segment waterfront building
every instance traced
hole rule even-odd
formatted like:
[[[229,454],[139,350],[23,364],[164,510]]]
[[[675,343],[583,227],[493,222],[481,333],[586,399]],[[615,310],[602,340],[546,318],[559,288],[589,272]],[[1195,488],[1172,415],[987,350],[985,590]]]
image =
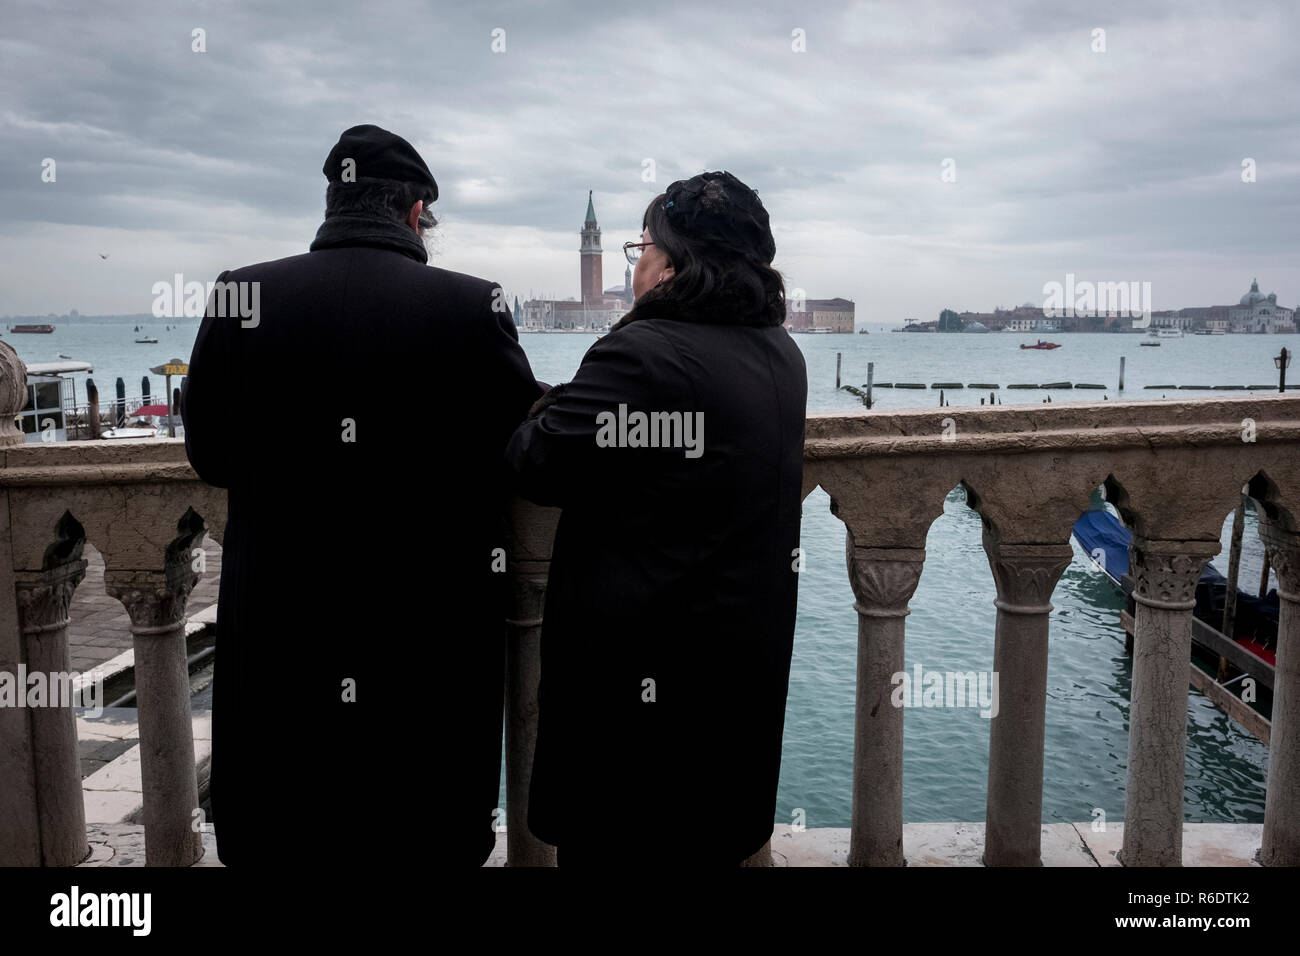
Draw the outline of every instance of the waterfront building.
[[[967,312],[957,313],[962,329],[977,323],[992,331],[1037,331],[1058,329],[1060,320],[1045,318],[1041,307],[1028,304],[1007,309],[997,307],[990,313]]]
[[[1250,289],[1241,297],[1237,306],[1229,308],[1229,330],[1234,332],[1257,333],[1295,332],[1296,328],[1294,317],[1294,310],[1278,305],[1276,293],[1271,293],[1267,296],[1260,292],[1257,280],[1253,280]]]
[[[792,332],[813,332],[854,333],[855,303],[851,300],[837,297],[830,299],[806,299],[799,303],[793,303],[787,299],[785,327]]]
[[[1159,328],[1179,328],[1185,330],[1203,330],[1239,333],[1283,333],[1296,331],[1295,310],[1278,304],[1276,293],[1264,295],[1259,289],[1257,280],[1253,280],[1250,289],[1242,295],[1237,304],[1202,307],[1189,307],[1177,310],[1168,310],[1152,313],[1152,326]]]
[[[1250,288],[1235,305],[1218,305],[1156,311],[1151,312],[1151,327],[1190,331],[1204,330],[1243,333],[1281,333],[1297,331],[1295,310],[1278,304],[1276,293],[1264,294],[1260,292],[1257,281],[1253,281]],[[1038,332],[1053,331],[1071,332],[1106,331],[1130,325],[1130,319],[1112,314],[1064,316],[1053,318],[1044,317],[1042,307],[1027,304],[1010,309],[996,308],[990,313],[968,312],[955,313],[962,329],[977,322],[994,331]],[[939,322],[916,323],[915,331],[943,331]]]

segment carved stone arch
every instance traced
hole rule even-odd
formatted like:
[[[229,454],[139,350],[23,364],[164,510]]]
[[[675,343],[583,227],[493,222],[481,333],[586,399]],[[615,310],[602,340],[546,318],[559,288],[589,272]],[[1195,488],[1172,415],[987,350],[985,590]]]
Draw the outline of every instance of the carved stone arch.
[[[967,477],[962,477],[953,489],[961,488],[964,493],[967,508],[976,513],[980,519],[982,535],[986,538],[990,536],[996,538],[998,533],[987,509],[987,501],[975,486],[975,482]]]
[[[82,556],[86,540],[84,528],[69,510],[65,510],[52,528],[53,540],[44,549],[40,570],[15,570],[14,576],[21,627],[29,642],[30,653],[32,640],[43,640],[48,633],[52,639],[63,642],[61,648],[51,652],[52,659],[66,659],[66,638],[64,630],[68,624],[72,599],[76,588],[83,579],[88,562]]]
[[[963,470],[960,485],[965,489],[968,506],[979,514],[986,541],[1059,546],[1068,546],[1074,523],[1087,509],[1092,492],[1101,482],[1100,475],[1086,462],[1077,462],[1060,455],[1034,455],[1015,460],[1010,467],[980,463]]]
[[[197,512],[204,522],[206,532],[220,546],[224,546],[224,531],[227,518],[227,490],[212,487],[200,482],[187,483],[181,498],[185,504]]]
[[[64,564],[81,559],[86,541],[85,527],[72,515],[70,510],[65,510],[55,524],[54,530],[54,540],[45,548],[41,569],[47,571]]]
[[[1149,540],[1194,541],[1217,544],[1225,517],[1235,509],[1244,479],[1241,475],[1230,478],[1219,462],[1176,461],[1167,463],[1140,459],[1129,469],[1112,471],[1104,481],[1107,500],[1116,506],[1125,524],[1135,535]]]
[[[800,497],[801,503],[806,501],[807,497],[820,485],[818,469],[814,464],[805,462],[803,469],[802,476],[801,496]]]
[[[980,513],[982,502],[980,496],[972,481],[963,476],[954,487],[959,487],[963,489],[966,495],[966,500],[968,507]]]
[[[1118,512],[1121,520],[1127,529],[1133,530],[1136,518],[1128,492],[1114,473],[1109,473],[1101,484],[1106,501],[1114,506]]]
[[[841,460],[819,463],[818,482],[831,499],[830,512],[845,524],[858,547],[923,549],[931,526],[942,514],[944,499],[958,480],[956,469],[948,462],[921,463],[883,457],[863,460]]]
[[[1248,496],[1254,500],[1261,519],[1266,519],[1291,532],[1300,531],[1300,523],[1291,509],[1283,505],[1283,493],[1278,483],[1265,469],[1261,468],[1246,481]],[[1292,507],[1296,507],[1297,502],[1288,502]]]
[[[189,506],[176,524],[178,534],[167,546],[165,553],[165,570],[168,586],[175,590],[184,590],[188,593],[197,581],[197,575],[192,566],[192,551],[202,539],[206,531],[204,519],[194,510],[193,506]]]

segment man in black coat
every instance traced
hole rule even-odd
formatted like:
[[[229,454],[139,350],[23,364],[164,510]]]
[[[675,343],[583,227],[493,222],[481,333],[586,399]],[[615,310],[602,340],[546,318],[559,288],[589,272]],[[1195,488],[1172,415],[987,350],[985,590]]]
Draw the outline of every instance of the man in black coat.
[[[324,164],[328,187],[325,218],[308,253],[222,273],[196,340],[181,403],[188,457],[202,480],[228,490],[213,692],[212,815],[220,860],[227,865],[353,860],[385,862],[407,858],[480,866],[492,850],[499,784],[505,612],[502,549],[503,448],[539,392],[499,285],[429,266],[423,238],[438,188],[424,161],[404,139],[372,125],[346,130]]]

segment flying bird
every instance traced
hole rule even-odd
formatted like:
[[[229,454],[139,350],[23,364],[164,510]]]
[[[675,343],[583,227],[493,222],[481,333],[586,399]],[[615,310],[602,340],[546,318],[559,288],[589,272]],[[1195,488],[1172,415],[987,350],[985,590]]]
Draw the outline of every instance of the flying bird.
[[[110,257],[106,254],[99,254],[101,259],[105,260]]]

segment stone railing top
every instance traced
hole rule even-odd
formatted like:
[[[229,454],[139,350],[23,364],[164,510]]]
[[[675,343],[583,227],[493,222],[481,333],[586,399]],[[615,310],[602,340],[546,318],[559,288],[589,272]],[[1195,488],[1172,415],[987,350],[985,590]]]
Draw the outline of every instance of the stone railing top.
[[[1263,444],[1300,441],[1300,397],[1300,393],[1211,399],[1075,402],[863,412],[854,414],[822,413],[808,415],[805,437],[805,459],[810,461],[867,456],[1033,451],[1055,449],[1082,451],[1097,448],[1228,445],[1240,444],[1247,419],[1253,426],[1253,441]]]
[[[1253,422],[1257,443],[1300,442],[1300,395],[1294,394],[1206,399],[1078,402],[906,409],[853,413],[812,413],[806,418],[805,457],[809,461],[863,456],[1044,450],[1054,448],[1077,450],[1183,444],[1196,446],[1240,444],[1245,420]],[[93,442],[36,442],[0,448],[0,485],[93,484],[169,480],[198,480],[187,460],[183,439],[148,438]]]
[[[79,442],[35,442],[16,445],[0,449],[0,486],[12,487],[43,485],[116,484],[161,481],[199,481],[198,477],[189,464],[183,438],[143,438]]]

